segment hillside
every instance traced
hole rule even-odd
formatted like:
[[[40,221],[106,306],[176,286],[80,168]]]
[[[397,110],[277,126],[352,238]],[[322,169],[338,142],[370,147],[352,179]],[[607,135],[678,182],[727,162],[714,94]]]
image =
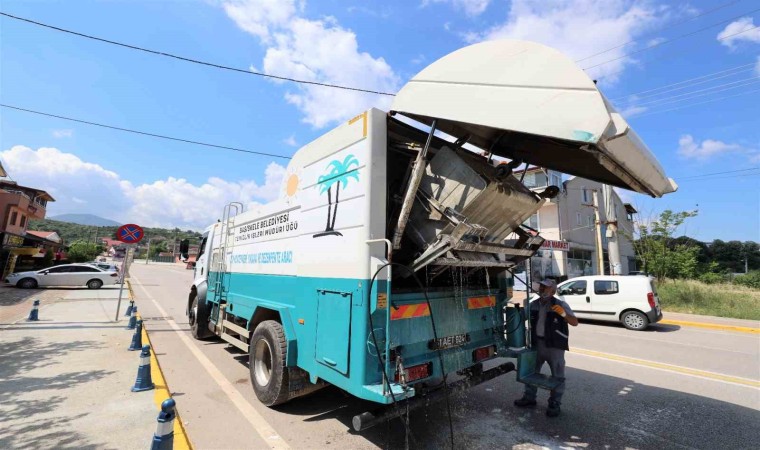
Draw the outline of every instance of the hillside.
[[[60,214],[62,215],[52,216],[48,218],[50,220],[90,226],[120,226],[121,224],[115,221],[91,214]]]
[[[49,219],[43,220],[33,220],[29,222],[28,229],[35,231],[55,231],[63,238],[65,245],[77,240],[94,242],[96,237],[104,237],[115,238],[115,233],[119,226],[91,226],[68,222]],[[184,231],[177,229],[153,228],[144,228],[145,236],[143,243],[147,244],[147,239],[161,237],[170,240],[176,235],[177,240],[190,239],[191,244],[197,244],[200,240],[201,234],[191,230]]]

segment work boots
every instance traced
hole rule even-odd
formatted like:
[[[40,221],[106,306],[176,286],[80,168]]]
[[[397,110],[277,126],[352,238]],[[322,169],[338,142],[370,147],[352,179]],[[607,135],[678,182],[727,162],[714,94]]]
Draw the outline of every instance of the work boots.
[[[531,407],[536,405],[537,404],[535,399],[533,399],[523,396],[523,397],[514,401],[514,405],[518,407]]]
[[[561,411],[560,407],[560,403],[555,400],[551,399],[550,399],[548,403],[548,407],[546,413],[547,417],[555,417],[559,416]]]

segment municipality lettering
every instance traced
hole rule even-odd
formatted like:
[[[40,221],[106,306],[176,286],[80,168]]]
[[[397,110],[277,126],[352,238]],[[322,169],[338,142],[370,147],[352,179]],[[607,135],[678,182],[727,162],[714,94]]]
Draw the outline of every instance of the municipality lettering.
[[[298,229],[298,221],[291,221],[289,212],[278,215],[246,224],[239,227],[238,232],[235,238],[236,243],[243,241],[260,238],[261,237],[273,236],[284,232],[293,231]]]
[[[287,264],[293,262],[293,251],[273,251],[271,252],[261,252],[249,254],[243,254],[233,255],[231,258],[231,263],[246,264]]]

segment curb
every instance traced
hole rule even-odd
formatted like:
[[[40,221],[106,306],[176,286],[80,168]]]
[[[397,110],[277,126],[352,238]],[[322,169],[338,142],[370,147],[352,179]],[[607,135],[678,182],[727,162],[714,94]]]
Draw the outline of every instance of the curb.
[[[696,322],[672,320],[662,320],[658,322],[658,324],[677,325],[691,327],[710,329],[726,331],[731,331],[752,334],[760,334],[760,328],[745,327],[739,326],[724,325],[712,323]]]
[[[144,341],[150,345],[151,373],[151,377],[155,385],[154,398],[154,402],[158,409],[161,410],[161,403],[172,396],[167,384],[155,353],[155,349],[151,342],[144,322],[143,321],[142,334]],[[173,448],[176,450],[194,450],[185,429],[179,411],[175,408],[176,417],[174,421],[174,444]],[[142,319],[141,315],[138,313],[138,318]],[[131,293],[131,283],[130,285],[130,295]]]

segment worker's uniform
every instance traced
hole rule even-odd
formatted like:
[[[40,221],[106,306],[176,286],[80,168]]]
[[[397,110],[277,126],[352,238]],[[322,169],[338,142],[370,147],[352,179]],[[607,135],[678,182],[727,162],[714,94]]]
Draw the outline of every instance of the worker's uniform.
[[[552,296],[545,303],[538,299],[531,302],[529,308],[530,313],[531,339],[533,349],[537,351],[536,365],[535,372],[539,373],[544,363],[548,363],[553,377],[560,379],[562,383],[555,389],[551,391],[550,401],[560,405],[565,386],[565,365],[564,352],[568,350],[569,328],[565,318],[551,310],[551,306],[560,305],[565,311],[566,315],[575,316],[568,304],[562,300]],[[534,400],[537,392],[537,387],[526,384],[524,398]]]

